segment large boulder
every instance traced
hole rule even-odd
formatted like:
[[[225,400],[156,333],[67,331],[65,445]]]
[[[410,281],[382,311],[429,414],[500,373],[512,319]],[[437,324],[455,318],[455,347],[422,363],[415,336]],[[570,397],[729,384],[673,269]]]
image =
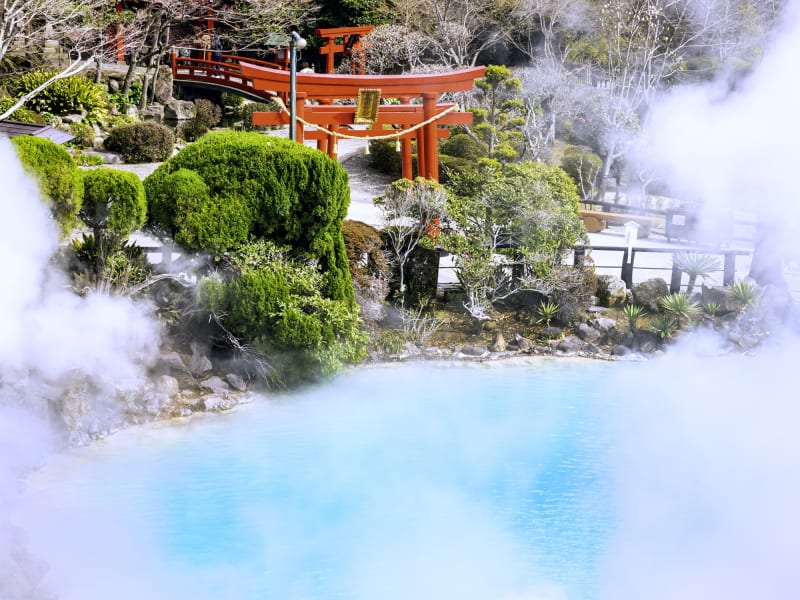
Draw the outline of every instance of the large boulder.
[[[163,104],[167,104],[172,99],[173,87],[173,77],[171,67],[167,65],[163,65],[159,67],[154,88],[154,97],[156,101]]]
[[[195,114],[195,106],[193,102],[171,98],[163,105],[163,115],[166,120],[187,120],[193,118]]]
[[[598,277],[598,287],[607,289],[608,301],[609,307],[622,307],[632,301],[632,295],[625,283],[621,278],[611,275],[602,275]]]
[[[707,306],[713,304],[719,307],[717,314],[725,314],[738,311],[741,306],[733,296],[729,288],[721,286],[710,286],[702,285],[701,290],[701,296],[703,304]]]
[[[669,288],[667,282],[660,278],[655,278],[633,285],[631,290],[633,299],[633,302],[650,312],[657,312],[660,310],[659,299],[669,294]]]

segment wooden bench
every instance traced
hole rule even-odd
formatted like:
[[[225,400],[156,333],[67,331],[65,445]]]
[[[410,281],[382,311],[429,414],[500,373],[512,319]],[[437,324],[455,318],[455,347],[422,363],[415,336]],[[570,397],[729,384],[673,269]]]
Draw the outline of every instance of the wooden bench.
[[[650,229],[660,223],[660,218],[633,214],[607,212],[588,210],[579,210],[579,214],[588,233],[596,233],[602,231],[607,227],[609,222],[618,223],[625,223],[631,221],[638,223],[640,227],[638,231],[638,238],[644,238],[648,237],[650,233]]]

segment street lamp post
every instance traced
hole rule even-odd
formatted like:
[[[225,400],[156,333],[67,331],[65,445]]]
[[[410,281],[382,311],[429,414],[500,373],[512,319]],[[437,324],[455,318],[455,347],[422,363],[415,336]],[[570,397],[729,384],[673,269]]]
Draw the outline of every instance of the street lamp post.
[[[296,85],[297,61],[297,49],[302,49],[306,47],[307,43],[305,39],[296,31],[292,31],[290,38],[290,104],[289,108],[290,114],[290,124],[289,137],[291,141],[296,141]]]

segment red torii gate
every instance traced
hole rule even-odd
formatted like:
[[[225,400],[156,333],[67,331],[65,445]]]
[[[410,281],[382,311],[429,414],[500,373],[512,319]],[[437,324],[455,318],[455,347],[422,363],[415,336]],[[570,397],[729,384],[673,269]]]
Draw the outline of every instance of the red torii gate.
[[[294,108],[297,119],[296,140],[301,144],[307,139],[317,140],[317,148],[332,157],[336,157],[336,137],[384,139],[397,139],[401,140],[402,176],[412,179],[412,139],[417,141],[417,172],[419,176],[438,181],[438,139],[449,137],[449,130],[438,125],[471,124],[473,116],[471,112],[459,112],[455,104],[438,104],[441,93],[470,91],[476,79],[483,77],[486,67],[474,67],[453,72],[405,75],[352,75],[296,73],[296,104]],[[363,89],[379,89],[381,97],[398,99],[400,104],[380,105],[375,125],[379,127],[378,131],[353,129],[356,105],[334,105],[333,101],[339,99],[355,99]],[[275,91],[285,99],[291,90],[290,73],[241,61],[242,76],[252,80],[254,89]],[[277,125],[290,123],[288,112],[253,112],[253,125]],[[382,128],[386,124],[398,130],[386,132]],[[317,128],[305,131],[305,124]],[[412,103],[412,99],[421,99],[422,103]],[[307,101],[315,101],[321,104],[307,104]]]

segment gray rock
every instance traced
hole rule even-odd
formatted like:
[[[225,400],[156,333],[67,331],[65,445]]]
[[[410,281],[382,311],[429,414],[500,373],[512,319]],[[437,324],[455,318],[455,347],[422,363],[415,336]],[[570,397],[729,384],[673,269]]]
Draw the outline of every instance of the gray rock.
[[[566,353],[576,353],[581,349],[582,345],[581,341],[578,339],[573,337],[569,337],[557,343],[556,348],[559,352]]]
[[[650,312],[657,312],[660,310],[659,299],[669,294],[669,288],[667,282],[660,278],[655,278],[633,285],[631,290],[634,303],[641,306],[646,310]]]
[[[155,121],[161,123],[165,117],[165,106],[155,103],[147,106],[139,111],[140,118],[144,121]]]
[[[154,392],[163,397],[163,398],[170,399],[174,398],[180,391],[180,386],[177,378],[167,375],[162,375],[155,378],[153,382]]]
[[[488,348],[493,352],[504,352],[507,348],[508,345],[501,331],[497,331],[493,343]]]
[[[191,102],[172,98],[167,102],[163,104],[163,115],[165,119],[172,120],[188,120],[195,116],[195,105]]]
[[[593,328],[604,334],[609,332],[611,330],[616,326],[616,322],[614,319],[603,317],[600,317],[589,320],[589,325]]]
[[[634,348],[642,353],[650,354],[655,352],[660,347],[661,343],[659,336],[655,332],[643,330],[635,332]]]
[[[524,353],[530,353],[533,349],[534,345],[532,341],[522,336],[517,336],[516,340],[519,352]]]
[[[230,386],[221,378],[217,376],[213,376],[199,383],[202,388],[216,394],[227,394],[230,390]]]
[[[164,104],[168,104],[172,98],[173,86],[173,77],[171,67],[165,65],[159,66],[154,92],[154,97],[157,102]]]
[[[213,370],[213,365],[209,358],[203,354],[195,354],[188,359],[187,366],[189,373],[196,378],[201,378],[205,375]]]
[[[583,340],[587,342],[595,342],[600,339],[601,335],[600,331],[596,329],[585,323],[581,323],[578,327],[576,331],[577,335]]]
[[[459,349],[459,354],[470,357],[482,357],[489,354],[488,348],[484,346],[466,346]]]
[[[236,404],[236,402],[230,399],[214,395],[204,397],[201,403],[203,410],[210,411],[223,411],[232,409]]]
[[[120,81],[114,78],[110,78],[107,83],[108,89],[111,94],[117,94],[120,90]]]
[[[562,333],[562,329],[558,327],[552,326],[548,326],[543,329],[541,333],[542,337],[549,339],[555,339],[561,337]]]
[[[717,304],[720,308],[717,314],[720,315],[736,312],[739,308],[739,304],[732,295],[729,288],[721,286],[711,286],[701,285],[701,297],[703,305]]]
[[[611,356],[624,356],[628,355],[631,351],[627,346],[621,344],[617,344],[612,347],[611,352]]]
[[[611,275],[600,275],[598,280],[603,282],[608,291],[609,299],[609,306],[614,307],[621,307],[632,301],[632,295],[621,278]]]
[[[239,375],[235,373],[229,373],[225,375],[225,381],[234,389],[238,391],[245,391],[247,388],[247,382]]]

